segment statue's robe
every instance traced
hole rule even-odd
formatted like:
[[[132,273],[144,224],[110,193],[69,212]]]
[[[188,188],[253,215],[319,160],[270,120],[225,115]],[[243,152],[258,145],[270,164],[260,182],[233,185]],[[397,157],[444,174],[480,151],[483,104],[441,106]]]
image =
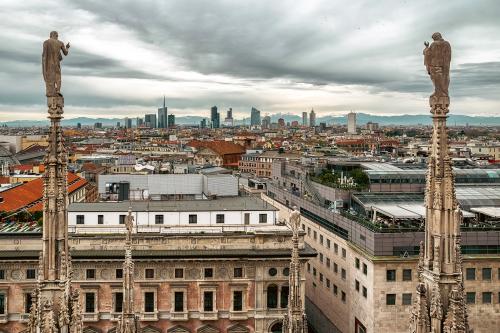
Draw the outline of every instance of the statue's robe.
[[[66,48],[62,42],[54,38],[50,38],[43,43],[42,65],[43,75],[46,85],[46,96],[56,96],[60,93],[61,81],[61,75],[60,62],[62,59],[61,51],[67,54]]]

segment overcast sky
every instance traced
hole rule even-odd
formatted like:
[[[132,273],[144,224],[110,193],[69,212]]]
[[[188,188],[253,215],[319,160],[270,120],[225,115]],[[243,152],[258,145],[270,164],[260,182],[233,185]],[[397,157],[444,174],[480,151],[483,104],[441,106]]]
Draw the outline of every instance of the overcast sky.
[[[209,116],[209,107],[216,104],[222,112],[232,107],[237,118],[249,115],[252,105],[266,113],[300,113],[314,108],[320,116],[345,114],[350,110],[375,114],[428,114],[427,97],[434,89],[423,67],[423,40],[429,40],[433,32],[440,31],[453,48],[450,94],[453,114],[500,115],[500,2],[496,0],[413,1],[335,0],[272,1],[266,0],[155,1],[49,0],[2,0],[0,14],[0,121],[19,119],[43,119],[46,115],[44,84],[41,72],[42,44],[52,30],[57,30],[62,41],[71,43],[70,55],[62,62],[66,117],[89,116],[133,117],[157,110],[165,94],[169,110],[177,115]]]

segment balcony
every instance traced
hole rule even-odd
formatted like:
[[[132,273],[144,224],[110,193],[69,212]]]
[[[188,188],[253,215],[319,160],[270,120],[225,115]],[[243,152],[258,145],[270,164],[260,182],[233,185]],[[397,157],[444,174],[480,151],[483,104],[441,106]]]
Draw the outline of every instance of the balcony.
[[[229,319],[232,320],[247,320],[248,318],[248,312],[246,311],[230,311],[229,315]]]
[[[201,312],[200,313],[200,320],[217,320],[218,318],[218,312],[216,311],[203,311]]]
[[[99,316],[98,313],[84,313],[83,316],[83,322],[97,322],[99,320]]]
[[[171,315],[170,320],[173,321],[187,321],[188,319],[188,312],[186,311],[182,312],[171,312]]]
[[[0,323],[7,323],[8,321],[8,314],[0,314]]]
[[[146,313],[141,313],[140,316],[140,320],[145,321],[157,321],[158,319],[158,313],[156,312],[148,312]]]

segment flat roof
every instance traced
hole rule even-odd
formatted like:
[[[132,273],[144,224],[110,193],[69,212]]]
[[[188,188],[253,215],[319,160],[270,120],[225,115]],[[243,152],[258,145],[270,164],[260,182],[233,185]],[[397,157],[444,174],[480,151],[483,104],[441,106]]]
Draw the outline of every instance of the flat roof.
[[[500,218],[500,207],[478,207],[476,208],[475,208],[470,209],[474,212],[476,212],[487,216],[496,218]]]
[[[151,211],[164,212],[176,211],[174,212],[189,211],[277,211],[278,209],[260,198],[252,197],[226,197],[208,200],[183,200],[141,201],[102,202],[88,203],[71,203],[68,207],[68,212],[127,212],[130,206],[134,212],[140,211],[143,212]]]

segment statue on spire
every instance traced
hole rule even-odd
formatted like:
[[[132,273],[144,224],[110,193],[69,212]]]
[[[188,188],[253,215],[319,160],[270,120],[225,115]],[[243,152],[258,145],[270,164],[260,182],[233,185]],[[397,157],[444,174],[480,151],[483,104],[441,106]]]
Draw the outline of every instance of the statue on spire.
[[[425,48],[423,52],[424,56],[424,64],[435,88],[435,91],[431,97],[448,97],[448,89],[450,81],[450,77],[451,47],[447,41],[443,39],[440,33],[436,32],[432,36],[433,41],[429,46],[429,42],[424,42]]]
[[[70,43],[65,44],[58,40],[58,34],[56,31],[50,32],[50,38],[43,43],[42,66],[43,77],[46,85],[46,97],[54,97],[61,96],[61,72],[60,63],[63,58],[61,54],[68,55]]]

